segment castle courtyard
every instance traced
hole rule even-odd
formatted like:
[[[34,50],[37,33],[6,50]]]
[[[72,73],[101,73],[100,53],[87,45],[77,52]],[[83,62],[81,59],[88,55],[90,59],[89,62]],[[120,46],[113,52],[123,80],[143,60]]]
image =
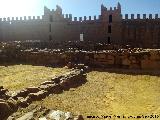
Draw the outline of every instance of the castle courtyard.
[[[145,0],[138,1],[134,0],[114,0],[115,4],[110,0],[96,0],[96,3],[91,0],[75,0],[66,1],[66,0],[36,0],[12,0],[4,0],[8,2],[1,2],[0,13],[0,120],[104,120],[160,120],[160,13],[160,1],[150,3]],[[23,10],[31,10],[27,15]],[[39,13],[34,15],[30,13],[36,12],[36,8]],[[24,14],[16,16],[19,11]],[[25,6],[31,6],[34,8],[25,8]]]
[[[64,91],[63,93],[59,94],[53,94],[41,101],[36,101],[31,104],[28,108],[18,110],[15,116],[18,118],[26,113],[30,110],[32,106],[36,106],[36,105],[45,107],[49,109],[60,110],[65,111],[69,111],[75,114],[82,114],[85,118],[88,116],[102,116],[100,115],[108,116],[112,116],[112,120],[118,120],[118,118],[113,118],[114,115],[123,117],[121,116],[125,115],[126,117],[130,116],[155,115],[160,113],[160,108],[157,106],[160,106],[159,100],[160,92],[159,84],[160,82],[160,77],[156,74],[160,74],[153,71],[139,71],[120,69],[106,69],[102,70],[98,69],[93,69],[93,71],[87,73],[87,82],[83,85],[76,88],[72,88],[68,91]],[[11,90],[17,90],[22,89],[29,86],[37,85],[41,82],[47,80],[49,76],[53,77],[56,73],[60,74],[65,73],[68,71],[66,68],[52,68],[39,66],[23,65],[16,65],[7,67],[1,66],[0,68],[1,78],[1,82],[4,82],[4,87],[8,88]],[[26,80],[32,80],[32,82],[26,82]],[[12,79],[12,81],[8,80]]]

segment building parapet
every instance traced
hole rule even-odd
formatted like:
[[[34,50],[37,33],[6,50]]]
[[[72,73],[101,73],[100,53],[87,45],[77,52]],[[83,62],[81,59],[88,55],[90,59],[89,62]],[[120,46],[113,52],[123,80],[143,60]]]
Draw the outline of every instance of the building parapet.
[[[101,8],[102,10],[108,12],[112,12],[116,11],[120,9],[120,6],[114,7],[110,7],[108,10],[107,7],[105,7],[102,3]]]
[[[23,17],[10,17],[4,18],[0,18],[0,22],[11,22],[11,24],[14,20],[14,22],[18,21],[16,22],[23,21],[29,21],[42,20],[42,17],[38,16],[37,17],[35,16],[30,17],[32,16],[25,16]]]
[[[139,14],[129,14],[131,15],[127,14],[124,14],[123,17],[123,19],[127,19],[126,20],[130,19],[134,20],[132,19],[159,19],[160,17],[159,18],[158,14],[153,15],[151,14],[146,15],[148,14],[141,14],[143,15]],[[136,16],[136,17],[135,18],[135,16]],[[148,16],[148,17],[147,18],[147,16]]]
[[[78,17],[73,17],[72,14],[68,14],[70,15],[67,14],[62,16],[66,16],[63,18],[69,20],[72,22],[81,22],[94,21],[100,20],[101,16],[100,18],[101,15],[95,16],[97,15],[92,16],[88,16]]]

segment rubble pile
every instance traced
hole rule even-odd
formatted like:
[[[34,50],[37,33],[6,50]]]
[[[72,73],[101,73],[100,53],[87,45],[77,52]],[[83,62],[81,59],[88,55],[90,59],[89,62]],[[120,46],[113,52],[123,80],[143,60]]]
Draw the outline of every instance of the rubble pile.
[[[41,106],[32,110],[28,110],[30,111],[23,114],[24,115],[19,115],[19,116],[18,118],[16,114],[14,114],[11,116],[9,116],[7,120],[16,120],[14,119],[19,120],[84,120],[83,116],[79,114],[77,115],[74,114],[70,112],[66,112],[58,110],[54,110],[48,109],[44,107]]]

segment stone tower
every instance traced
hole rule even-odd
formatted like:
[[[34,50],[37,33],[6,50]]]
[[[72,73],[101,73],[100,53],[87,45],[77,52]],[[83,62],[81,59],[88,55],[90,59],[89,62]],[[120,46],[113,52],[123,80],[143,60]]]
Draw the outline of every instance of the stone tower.
[[[121,23],[122,19],[121,10],[121,6],[119,2],[117,6],[117,7],[112,8],[111,6],[110,9],[107,9],[102,3],[101,8],[101,17],[102,31],[103,29],[105,33],[102,35],[104,35],[104,39],[105,39],[109,42],[107,43],[111,43],[115,44],[120,43],[121,39]]]

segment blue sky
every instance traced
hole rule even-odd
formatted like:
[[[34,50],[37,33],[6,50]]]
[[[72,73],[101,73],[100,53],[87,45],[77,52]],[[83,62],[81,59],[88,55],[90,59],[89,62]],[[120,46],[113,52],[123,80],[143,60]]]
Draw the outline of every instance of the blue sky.
[[[0,17],[7,17],[16,16],[34,16],[43,15],[43,11],[44,5],[51,9],[55,9],[55,7],[57,4],[61,6],[63,10],[63,13],[68,14],[70,13],[77,17],[82,16],[87,16],[92,15],[90,16],[99,15],[100,13],[100,7],[102,3],[107,7],[113,7],[117,6],[117,4],[119,1],[122,7],[122,14],[132,14],[130,13],[138,14],[136,13],[142,14],[146,13],[147,14],[151,13],[152,14],[160,13],[160,0],[1,0],[0,9]]]

